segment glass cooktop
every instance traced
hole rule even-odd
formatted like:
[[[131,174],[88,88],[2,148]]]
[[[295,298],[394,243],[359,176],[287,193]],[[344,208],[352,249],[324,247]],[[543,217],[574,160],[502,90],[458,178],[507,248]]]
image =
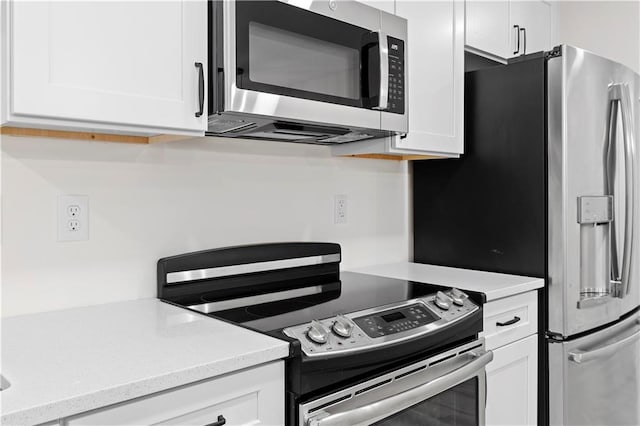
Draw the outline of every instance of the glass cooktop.
[[[259,331],[266,332],[278,330],[291,326],[309,322],[315,319],[321,319],[343,314],[426,296],[446,288],[435,285],[349,272],[341,272],[340,281],[326,284],[299,288],[287,291],[211,303],[206,311],[209,315],[243,325]],[[480,298],[476,303],[482,303],[481,296],[468,293],[472,299]]]

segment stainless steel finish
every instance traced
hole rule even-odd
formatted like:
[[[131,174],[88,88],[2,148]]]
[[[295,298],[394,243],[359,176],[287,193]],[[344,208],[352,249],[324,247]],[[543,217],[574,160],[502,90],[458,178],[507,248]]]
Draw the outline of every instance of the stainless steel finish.
[[[516,48],[514,52],[512,53],[515,55],[519,53],[520,49],[520,29],[519,25],[513,25],[513,27],[515,30],[516,44]]]
[[[308,338],[312,341],[319,344],[323,344],[327,342],[330,333],[329,329],[320,322],[316,320],[313,320],[309,328],[306,333]]]
[[[623,321],[602,330],[568,342],[549,344],[549,383],[550,425],[640,425],[640,361],[639,318],[637,313]]]
[[[640,329],[629,336],[608,345],[587,351],[577,350],[569,352],[569,360],[578,363],[583,363],[607,357],[622,349],[626,346],[635,343],[640,340]]]
[[[578,223],[583,224],[589,224],[608,223],[613,220],[613,196],[583,196],[578,198]]]
[[[332,329],[334,333],[341,337],[348,338],[351,336],[354,328],[354,323],[343,315],[337,315],[333,324]]]
[[[430,398],[472,378],[478,378],[478,399],[479,425],[485,425],[485,411],[486,385],[485,367],[493,358],[493,352],[484,350],[484,341],[482,339],[425,360],[305,404],[300,405],[299,410],[300,415],[299,424],[311,426],[348,425],[367,425],[386,418]],[[344,399],[338,403],[330,403],[339,399]]]
[[[614,321],[640,304],[640,257],[638,251],[632,249],[637,245],[638,229],[633,226],[631,218],[638,214],[638,194],[625,206],[625,187],[638,188],[638,176],[632,173],[638,166],[638,158],[628,154],[626,162],[616,164],[616,193],[612,194],[607,190],[606,161],[606,135],[610,132],[608,120],[612,85],[624,84],[634,101],[640,97],[640,76],[624,66],[572,46],[562,46],[562,55],[548,60],[548,206],[548,269],[549,331],[564,336],[571,336]],[[610,249],[610,244],[602,244],[609,236],[608,228],[614,226],[621,235],[629,235],[628,267],[628,284],[624,290],[625,298],[616,297],[591,299],[598,294],[589,294],[587,289],[606,290],[613,296],[617,285],[610,283],[609,262],[602,259]],[[613,196],[613,220],[604,224],[592,225],[578,223],[580,204],[575,201],[584,196]],[[603,249],[598,265],[582,263],[586,227],[590,227],[593,258]],[[628,129],[637,128],[640,118],[636,102],[627,111]],[[625,145],[637,149],[637,140],[630,136],[625,141]],[[623,232],[625,214],[630,221]],[[623,167],[631,171],[625,177]],[[623,253],[623,247],[617,247]]]
[[[327,343],[322,345],[315,345],[307,339],[308,324],[301,324],[283,329],[283,333],[300,341],[304,354],[309,357],[318,357],[337,356],[380,348],[415,339],[464,319],[480,308],[469,299],[465,299],[465,304],[457,309],[444,311],[435,307],[435,294],[421,299],[414,299],[350,313],[342,314],[348,319],[352,321],[357,318],[383,312],[392,309],[405,307],[419,303],[441,319],[428,324],[405,331],[374,338],[370,337],[354,322],[351,336],[347,339],[330,334],[327,339]],[[319,320],[327,329],[331,329],[336,318],[327,318]]]
[[[619,279],[622,285],[621,292],[622,297],[626,296],[629,292],[630,286],[630,273],[631,263],[634,247],[634,227],[636,219],[636,206],[634,201],[636,196],[636,184],[637,180],[636,171],[635,151],[636,146],[633,111],[633,104],[629,86],[627,83],[615,86],[617,90],[620,102],[622,114],[622,122],[624,146],[625,170],[625,220],[624,247],[622,263],[622,271]]]
[[[319,294],[323,292],[322,286],[311,286],[302,288],[275,292],[220,301],[187,306],[190,309],[198,311],[207,314],[224,310],[270,302],[278,301]]]
[[[453,301],[453,303],[459,306],[463,306],[464,305],[464,301],[468,296],[463,292],[456,288],[452,288],[449,293],[449,295]]]
[[[578,309],[586,309],[591,308],[595,306],[611,303],[612,299],[612,296],[608,294],[602,294],[600,295],[596,295],[588,297],[584,297],[580,299],[577,303]]]
[[[374,109],[383,110],[388,109],[389,81],[389,55],[387,34],[381,31],[378,34],[380,64],[379,103]]]
[[[367,109],[287,96],[242,89],[238,87],[236,76],[236,47],[235,0],[224,0],[223,20],[224,24],[224,95],[225,103],[223,117],[228,115],[275,120],[342,127],[353,129],[375,129],[406,134],[408,130],[407,116]],[[338,2],[339,7],[332,11],[327,0],[314,0],[305,3],[305,8],[312,12],[377,32],[382,30],[387,34],[406,41],[406,19],[382,11],[355,1]],[[298,7],[301,2],[292,2],[282,1]],[[389,119],[382,119],[380,115],[394,115]],[[380,23],[391,22],[385,29]],[[402,32],[394,32],[393,28],[402,28]]]
[[[526,42],[526,28],[521,28],[520,31],[523,35],[523,50],[522,55],[524,55],[527,53]]]
[[[177,284],[197,280],[216,278],[235,275],[259,272],[296,267],[316,265],[328,263],[339,262],[341,258],[339,254],[330,254],[332,255],[313,256],[272,261],[252,263],[193,270],[173,272],[167,274],[167,284]]]
[[[441,291],[436,292],[435,303],[440,309],[446,310],[450,309],[453,300],[450,296],[445,293]]]
[[[409,52],[411,48],[411,43],[408,39],[408,29],[406,20],[400,19],[395,15],[387,13],[381,13],[380,18],[380,30],[388,35],[405,41],[404,60],[404,114],[398,114],[385,111],[381,111],[380,116],[380,128],[384,130],[392,130],[401,134],[406,134],[409,130],[408,125],[410,113],[408,104],[410,95],[409,76]]]

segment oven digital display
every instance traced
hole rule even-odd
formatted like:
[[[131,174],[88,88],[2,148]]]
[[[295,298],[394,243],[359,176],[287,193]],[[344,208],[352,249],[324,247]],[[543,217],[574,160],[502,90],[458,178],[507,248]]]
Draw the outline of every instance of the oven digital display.
[[[374,338],[392,334],[406,332],[441,319],[422,304],[413,304],[400,308],[392,309],[382,312],[372,314],[365,316],[352,319],[368,336]]]
[[[387,323],[395,321],[406,318],[406,317],[403,313],[398,311],[399,312],[394,312],[389,314],[383,315],[381,315],[381,318],[385,320]]]

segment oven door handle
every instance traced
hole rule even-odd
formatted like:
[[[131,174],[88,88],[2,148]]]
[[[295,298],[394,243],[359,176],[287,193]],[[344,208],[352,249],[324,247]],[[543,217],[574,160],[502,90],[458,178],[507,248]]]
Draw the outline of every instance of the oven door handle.
[[[368,424],[379,420],[401,411],[442,392],[478,374],[493,358],[493,352],[489,351],[476,351],[468,353],[472,360],[456,370],[409,390],[364,406],[318,418],[308,419],[307,426],[327,426]]]

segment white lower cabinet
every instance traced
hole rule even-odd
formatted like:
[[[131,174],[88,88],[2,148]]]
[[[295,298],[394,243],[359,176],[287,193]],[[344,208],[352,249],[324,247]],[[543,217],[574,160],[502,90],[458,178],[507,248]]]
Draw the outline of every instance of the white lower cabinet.
[[[198,426],[222,424],[229,425],[284,425],[284,361],[279,361],[261,366],[233,373],[144,397],[63,419],[60,424],[73,426],[88,425],[149,425],[153,424],[172,425],[189,425]]]
[[[535,290],[487,302],[483,308],[483,336],[486,341],[486,347],[494,352],[494,359],[486,366],[487,383],[486,425],[503,425],[516,426],[537,424],[538,362],[538,314],[537,292]]]
[[[534,335],[529,337],[493,350],[494,360],[486,367],[487,377],[486,425],[537,425],[537,392],[538,336]]]

